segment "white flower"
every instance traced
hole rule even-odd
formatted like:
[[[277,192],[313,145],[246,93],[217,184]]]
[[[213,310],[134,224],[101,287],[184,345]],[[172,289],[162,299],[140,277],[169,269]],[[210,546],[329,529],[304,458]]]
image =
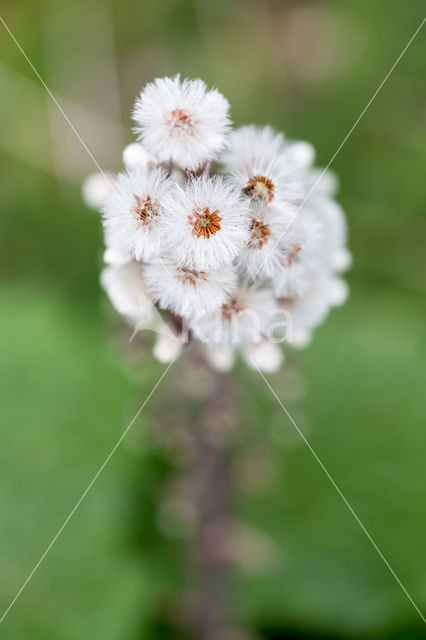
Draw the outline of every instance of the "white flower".
[[[275,293],[278,297],[292,297],[302,295],[309,287],[311,280],[321,264],[322,255],[321,250],[323,238],[321,225],[310,212],[302,212],[295,218],[290,218],[276,244],[275,249],[279,255],[279,267],[272,279],[273,286]]]
[[[82,193],[83,199],[87,206],[96,210],[100,208],[113,187],[114,181],[114,177],[112,173],[108,172],[95,172],[87,177],[84,182],[82,188]]]
[[[345,216],[333,197],[338,185],[333,173],[314,168],[315,150],[308,142],[290,141],[270,127],[244,126],[231,132],[228,101],[216,90],[209,90],[201,80],[182,80],[178,77],[157,79],[144,88],[136,102],[134,112],[139,141],[126,147],[122,155],[126,171],[115,179],[112,186],[98,174],[89,178],[84,187],[85,200],[102,209],[106,248],[103,259],[109,266],[102,271],[101,281],[116,309],[134,323],[134,331],[147,328],[159,334],[152,353],[162,362],[171,362],[189,337],[203,343],[204,358],[218,371],[230,371],[238,351],[249,366],[271,373],[280,367],[285,356],[277,343],[286,342],[298,347],[307,346],[315,328],[333,307],[344,303],[348,294],[348,284],[337,275],[350,266]],[[176,338],[171,327],[179,327],[180,337]]]
[[[103,215],[103,221],[107,245],[131,254],[137,260],[148,260],[159,255],[162,245],[162,239],[161,220],[163,213],[162,203],[172,183],[165,173],[157,169],[146,169],[139,166],[119,175],[111,192],[106,199],[102,209]]]
[[[310,169],[315,159],[315,149],[311,144],[305,141],[294,141],[287,144],[285,150],[290,162],[294,163],[300,170],[305,170]]]
[[[160,308],[169,310],[175,314],[189,319],[196,318],[207,313],[211,313],[221,308],[226,302],[237,287],[237,276],[233,268],[229,268],[212,271],[197,271],[168,261],[163,263],[155,263],[147,265],[144,272],[147,285],[155,302],[159,304]]]
[[[290,340],[292,347],[298,349],[303,349],[310,345],[312,338],[312,332],[304,329],[294,329],[292,340]]]
[[[349,293],[349,288],[345,280],[334,276],[330,278],[329,285],[329,289],[328,293],[330,304],[333,306],[339,306],[343,305],[346,301],[348,297]]]
[[[228,146],[222,156],[222,160],[235,183],[249,201],[255,205],[261,203],[287,211],[303,197],[303,184],[295,163],[286,148],[282,134],[278,134],[270,127],[257,127],[252,125],[239,128],[230,134]]]
[[[328,169],[326,170],[318,168],[311,168],[306,175],[306,185],[309,193],[312,189],[312,194],[316,196],[323,195],[331,197],[337,193],[339,186],[339,181],[335,173]]]
[[[123,163],[127,169],[131,169],[137,167],[146,167],[155,163],[155,159],[152,158],[140,143],[132,143],[127,145],[123,151],[122,156]]]
[[[205,343],[228,345],[255,342],[259,342],[265,334],[276,309],[276,304],[271,290],[267,288],[250,287],[242,282],[238,289],[226,304],[216,314],[208,314],[190,322],[190,326],[196,338]]]
[[[183,186],[177,186],[169,192],[164,201],[164,235],[167,248],[178,263],[192,269],[203,271],[219,269],[223,266],[230,265],[247,242],[249,220],[247,215],[248,207],[234,187],[218,176],[212,178],[202,177],[192,180]]]
[[[132,256],[128,253],[112,247],[107,247],[104,252],[103,257],[103,261],[108,265],[117,267],[122,266],[132,261]]]
[[[322,250],[325,263],[338,271],[345,270],[350,264],[350,255],[346,248],[347,236],[347,227],[345,217],[342,209],[338,203],[329,197],[324,195],[313,192],[311,197],[307,201],[303,209],[307,212],[310,211],[321,224],[323,229],[323,235]]]
[[[322,270],[310,279],[308,288],[302,295],[284,298],[278,298],[277,303],[278,308],[277,315],[279,319],[282,312],[289,314],[290,321],[282,327],[284,330],[281,336],[286,339],[286,341],[299,347],[305,346],[309,343],[310,332],[324,320],[328,313],[331,305],[330,286],[332,282],[330,274]],[[281,333],[274,329],[274,337],[279,338]]]
[[[194,171],[207,161],[212,160],[225,146],[226,136],[231,122],[229,116],[229,103],[217,89],[209,90],[201,79],[180,81],[179,74],[173,78],[158,78],[153,82],[146,85],[136,102],[133,115],[137,125],[136,129],[146,150],[162,162],[173,162],[182,168]]]
[[[176,337],[172,335],[166,335],[160,334],[157,335],[153,349],[153,355],[160,363],[170,363],[178,356],[182,349],[182,342]]]
[[[153,321],[155,313],[155,308],[152,302],[145,284],[143,274],[143,265],[136,262],[131,262],[123,266],[117,267],[108,266],[102,270],[101,277],[101,284],[108,295],[113,305],[119,313],[125,316],[131,321],[141,326],[146,325]]]
[[[330,265],[332,269],[339,273],[342,273],[346,271],[351,267],[352,261],[352,254],[346,247],[342,247],[334,252],[330,259]]]
[[[227,169],[231,171],[242,168],[248,164],[254,163],[261,159],[278,156],[284,149],[284,136],[280,133],[275,132],[270,126],[259,127],[255,125],[246,125],[233,130],[229,133],[227,145],[221,157],[221,162],[225,164]]]
[[[274,157],[265,156],[247,164],[239,169],[235,169],[232,173],[232,180],[248,201],[254,205],[265,204],[285,213],[290,213],[301,200],[303,196],[302,183],[292,165],[288,163],[285,155]]]
[[[274,276],[277,270],[279,270],[282,258],[279,242],[280,238],[285,235],[285,225],[283,219],[277,215],[271,215],[271,212],[266,210],[266,207],[258,207],[250,210],[249,237],[248,242],[238,257],[237,262],[237,266],[242,276],[250,279],[270,277]]]
[[[206,345],[205,350],[205,357],[212,368],[221,373],[225,373],[231,370],[234,364],[234,351],[232,347],[219,345]]]
[[[255,344],[250,344],[242,346],[242,353],[247,365],[253,369],[258,369],[266,373],[274,373],[280,368],[284,360],[284,354],[281,348],[277,344],[266,341]]]

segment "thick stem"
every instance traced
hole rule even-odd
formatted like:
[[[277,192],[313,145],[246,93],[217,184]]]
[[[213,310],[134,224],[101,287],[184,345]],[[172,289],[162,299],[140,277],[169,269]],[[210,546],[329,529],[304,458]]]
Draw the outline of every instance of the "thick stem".
[[[198,524],[198,528],[192,553],[194,566],[194,594],[189,621],[193,637],[199,640],[219,640],[226,637],[229,626],[227,603],[227,593],[229,570],[227,558],[230,540],[230,523],[232,495],[231,455],[228,444],[228,433],[233,424],[233,390],[231,381],[227,376],[212,371],[200,357],[197,365],[200,369],[203,387],[206,391],[204,398],[197,410],[193,426],[196,454],[193,484]]]

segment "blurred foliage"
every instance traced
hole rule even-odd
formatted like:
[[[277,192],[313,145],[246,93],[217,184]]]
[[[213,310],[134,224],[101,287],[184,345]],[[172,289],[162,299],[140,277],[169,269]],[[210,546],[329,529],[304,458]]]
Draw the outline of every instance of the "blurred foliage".
[[[126,346],[129,336],[106,304],[97,284],[102,244],[99,219],[81,203],[79,182],[94,166],[60,114],[55,111],[14,43],[1,26],[0,94],[2,203],[0,251],[2,315],[0,491],[2,522],[0,533],[1,605],[6,608],[163,370],[140,344],[135,352]],[[333,163],[342,185],[340,199],[348,214],[354,268],[349,275],[352,295],[344,308],[333,312],[305,353],[287,354],[287,367],[271,379],[275,389],[419,607],[426,609],[424,454],[426,445],[424,397],[426,344],[424,331],[426,274],[424,191],[426,126],[425,31],[421,31]],[[64,2],[17,0],[4,6],[1,14],[104,168],[120,168],[120,146],[131,139],[130,109],[136,92],[156,75],[200,76],[220,88],[230,100],[235,123],[269,122],[293,138],[309,139],[318,149],[318,163],[325,166],[423,18],[424,2],[332,0],[169,0]],[[264,638],[375,638],[414,640],[425,636],[418,615],[258,375],[239,366],[239,517],[252,532],[255,563],[241,557],[235,577],[232,607],[243,624]],[[172,406],[185,382],[177,362],[79,508],[2,625],[2,638],[57,639],[173,638],[167,608],[187,577],[184,542],[159,525],[157,510],[176,464],[159,449],[155,433],[176,424]]]

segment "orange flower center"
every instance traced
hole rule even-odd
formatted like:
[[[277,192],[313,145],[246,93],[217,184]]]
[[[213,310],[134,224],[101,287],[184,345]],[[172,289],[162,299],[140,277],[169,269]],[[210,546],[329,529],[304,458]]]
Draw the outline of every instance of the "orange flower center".
[[[194,121],[191,115],[186,113],[183,109],[175,109],[170,112],[166,118],[167,121],[173,129],[173,130],[181,132],[189,132],[193,129]]]
[[[151,223],[153,219],[159,214],[159,205],[148,195],[144,198],[134,194],[134,196],[136,203],[134,209],[139,221],[143,225],[147,225]]]
[[[192,215],[188,218],[193,227],[193,234],[198,238],[202,237],[205,238],[210,238],[211,235],[215,235],[217,231],[219,231],[221,227],[220,223],[222,219],[218,216],[219,210],[215,210],[214,212],[210,212],[209,207],[199,210],[197,209],[193,210]]]
[[[269,203],[273,200],[274,196],[274,191],[275,187],[272,181],[268,178],[262,175],[255,175],[247,181],[247,186],[243,190],[244,195],[249,196],[251,200],[257,199]]]
[[[269,226],[260,221],[253,218],[250,225],[250,237],[248,243],[248,247],[251,249],[258,249],[262,247],[268,240],[271,233]]]

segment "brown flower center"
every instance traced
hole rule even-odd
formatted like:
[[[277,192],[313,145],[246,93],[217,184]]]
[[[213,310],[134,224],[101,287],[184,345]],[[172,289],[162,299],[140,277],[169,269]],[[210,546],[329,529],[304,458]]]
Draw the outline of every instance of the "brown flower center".
[[[253,218],[250,225],[250,237],[248,243],[248,247],[251,249],[258,249],[262,247],[268,240],[271,233],[269,226],[262,222]]]
[[[285,307],[289,305],[292,305],[297,299],[296,297],[290,298],[292,297],[279,297],[275,299],[279,307]]]
[[[274,196],[274,191],[275,187],[272,181],[268,178],[262,175],[255,175],[247,181],[247,186],[242,190],[244,195],[249,196],[251,200],[257,199],[269,203],[273,200]]]
[[[236,315],[242,311],[246,308],[241,301],[234,297],[230,299],[227,303],[222,306],[222,316],[225,321],[231,321],[232,317]]]
[[[202,237],[207,238],[219,231],[221,227],[220,223],[222,219],[218,216],[219,210],[212,211],[211,213],[209,207],[200,210],[194,209],[191,216],[188,218],[193,227],[192,234],[198,238]]]
[[[144,198],[134,194],[134,198],[137,204],[134,206],[134,210],[139,220],[142,225],[149,225],[153,220],[159,213],[159,205],[148,195]]]
[[[201,280],[203,281],[207,281],[207,278],[205,272],[193,270],[185,267],[181,267],[178,271],[177,276],[176,276],[178,280],[185,284],[189,284],[195,286],[197,282]]]
[[[297,260],[298,256],[296,255],[302,250],[302,246],[296,246],[295,248],[290,251],[286,257],[286,262],[283,261],[282,263],[284,267],[289,267],[293,265]]]

